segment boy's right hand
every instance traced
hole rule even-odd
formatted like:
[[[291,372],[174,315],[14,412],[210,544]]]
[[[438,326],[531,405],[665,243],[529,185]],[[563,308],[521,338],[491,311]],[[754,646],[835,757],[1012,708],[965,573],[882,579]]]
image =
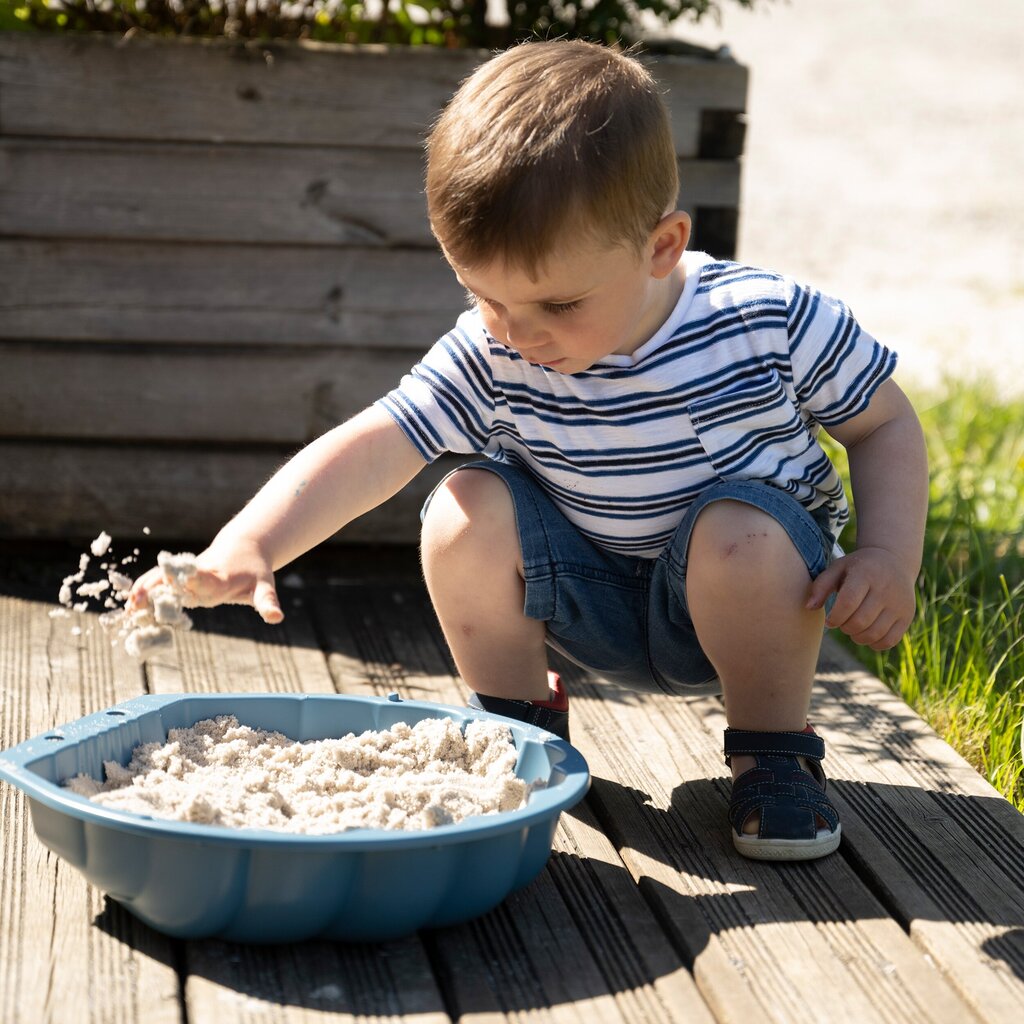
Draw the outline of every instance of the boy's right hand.
[[[267,624],[278,624],[285,618],[275,589],[272,567],[255,545],[242,542],[228,543],[216,540],[196,558],[197,572],[186,580],[184,601],[185,607],[212,607],[224,604],[243,604],[253,607]],[[149,604],[148,592],[166,582],[163,570],[157,565],[135,580],[127,606],[134,610],[145,608]]]

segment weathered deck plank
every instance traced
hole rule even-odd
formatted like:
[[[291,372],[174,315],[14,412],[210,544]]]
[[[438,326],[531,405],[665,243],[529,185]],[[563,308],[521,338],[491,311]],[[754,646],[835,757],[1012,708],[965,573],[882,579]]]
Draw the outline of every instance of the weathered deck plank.
[[[3,886],[0,890],[0,1019],[14,1023],[64,1020],[70,1006],[81,1020],[232,1022],[268,1017],[289,1024],[310,1020],[499,1024],[525,1019],[547,1024],[733,1021],[978,1022],[1017,1022],[1024,1000],[1022,874],[1024,820],[902,704],[842,655],[826,648],[813,718],[829,745],[827,766],[845,826],[842,853],[813,864],[774,866],[745,861],[733,853],[725,817],[728,787],[721,755],[722,708],[718,698],[625,694],[561,663],[574,699],[574,742],[588,759],[595,779],[590,797],[560,822],[551,860],[538,880],[477,921],[375,946],[318,943],[273,947],[167,940],[139,923],[47,853],[31,833],[22,799],[11,787],[0,787]],[[0,738],[4,745],[140,692],[232,690],[387,693],[459,704],[464,696],[423,589],[407,575],[415,559],[382,560],[335,550],[327,573],[307,559],[279,580],[287,619],[271,630],[244,608],[197,613],[199,626],[143,674],[96,629],[73,638],[67,620],[49,620],[50,601],[0,581]]]
[[[416,937],[373,946],[313,942],[276,946],[243,946],[217,941],[187,943],[186,1005],[190,1022],[225,1024],[271,1019],[277,1024],[305,1024],[312,1021],[330,1021],[339,1024],[360,1024],[367,1019],[410,1024],[449,1024],[450,1018],[443,1006],[420,940]]]
[[[556,834],[553,859],[537,881],[490,914],[466,925],[429,932],[435,962],[445,965],[444,984],[458,1014],[498,1014],[497,1020],[530,1009],[543,1021],[589,1024],[597,1021],[696,1022],[712,1020],[682,962],[666,942],[649,908],[629,881],[621,861],[584,806],[563,817]],[[455,676],[433,613],[418,587],[349,585],[309,591],[314,616],[339,691],[369,694],[397,691],[406,697],[462,705],[467,692]]]
[[[841,856],[803,865],[770,865],[742,860],[732,850],[726,819],[728,785],[721,752],[720,705],[716,699],[629,695],[610,701],[595,684],[579,680],[574,714],[587,726],[578,743],[598,778],[593,793],[598,815],[636,879],[693,960],[697,984],[719,1019],[820,1020],[821,1009],[807,993],[828,993],[833,1019],[901,1021],[963,1021],[967,1012]]]
[[[272,1009],[283,1024],[295,1024],[323,1012],[340,1021],[354,1021],[363,1015],[428,1024],[449,1020],[422,942],[415,937],[374,947],[314,942],[296,946],[258,947],[232,943],[196,941],[184,943],[185,1003],[190,1021],[247,1021],[256,1011]],[[335,692],[325,657],[314,640],[300,605],[285,592],[286,622],[277,630],[266,630],[248,608],[220,608],[205,613],[203,627],[179,637],[174,650],[146,664],[150,692]]]
[[[180,1020],[179,985],[172,942],[147,928],[86,883],[84,878],[46,850],[33,833],[23,794],[5,785],[0,788],[0,841],[3,882],[0,899],[0,1018],[7,1024],[34,1024],[65,1021],[176,1024]],[[137,666],[123,655],[117,656],[98,628],[76,637],[70,634],[68,620],[52,621],[47,614],[52,605],[12,596],[0,596],[0,746],[6,747],[85,713],[140,694],[143,682]]]
[[[826,650],[816,711],[830,745],[839,809],[850,833],[848,855],[868,874],[918,946],[928,954],[972,1008],[988,1022],[1019,1022],[1024,1000],[1024,818],[899,700],[844,652],[830,645]]]

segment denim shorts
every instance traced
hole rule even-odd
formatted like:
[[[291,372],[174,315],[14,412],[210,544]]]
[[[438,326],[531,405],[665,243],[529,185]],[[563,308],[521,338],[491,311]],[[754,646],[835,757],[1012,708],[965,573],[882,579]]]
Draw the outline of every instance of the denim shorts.
[[[667,546],[656,558],[639,558],[606,551],[589,541],[571,524],[527,471],[508,464],[487,460],[467,464],[452,472],[480,469],[502,477],[512,496],[523,559],[525,582],[525,615],[546,622],[548,645],[595,675],[630,690],[687,694],[716,682],[716,672],[699,645],[688,611],[685,586],[689,540],[699,512],[715,500],[730,500],[752,505],[780,522],[814,578],[831,562],[835,542],[822,521],[782,490],[754,481],[723,481],[709,487],[689,507]]]

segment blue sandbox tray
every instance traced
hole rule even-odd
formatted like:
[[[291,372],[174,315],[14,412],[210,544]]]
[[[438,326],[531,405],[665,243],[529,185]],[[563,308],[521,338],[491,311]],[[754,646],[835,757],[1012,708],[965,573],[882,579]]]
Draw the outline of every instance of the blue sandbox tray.
[[[27,794],[38,839],[136,916],[159,931],[182,938],[218,937],[241,942],[285,942],[317,937],[349,941],[375,941],[403,936],[421,928],[454,924],[482,914],[535,878],[547,862],[559,814],[583,798],[591,782],[585,760],[573,747],[544,730],[474,710],[397,698],[291,694],[175,694],[142,696],[82,718],[0,752],[0,776]],[[318,740],[445,716],[462,726],[475,719],[495,719],[509,725],[517,751],[516,775],[528,781],[543,780],[522,808],[419,831],[354,830],[326,835],[299,835],[262,829],[237,829],[152,818],[107,808],[68,791],[60,783],[81,772],[102,780],[104,760],[127,764],[137,744],[166,741],[168,731],[221,715],[234,715],[245,726],[278,731],[297,741]]]

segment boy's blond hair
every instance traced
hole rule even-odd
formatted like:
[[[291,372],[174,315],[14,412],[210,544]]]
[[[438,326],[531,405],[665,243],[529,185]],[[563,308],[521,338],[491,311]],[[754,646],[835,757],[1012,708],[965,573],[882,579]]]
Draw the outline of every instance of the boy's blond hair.
[[[463,267],[482,267],[497,259],[533,274],[562,243],[577,241],[630,246],[639,254],[659,220],[675,206],[679,186],[676,157],[667,113],[656,82],[636,58],[586,41],[558,41],[519,44],[482,65],[463,83],[434,126],[429,139],[426,189],[431,228],[450,256]]]

